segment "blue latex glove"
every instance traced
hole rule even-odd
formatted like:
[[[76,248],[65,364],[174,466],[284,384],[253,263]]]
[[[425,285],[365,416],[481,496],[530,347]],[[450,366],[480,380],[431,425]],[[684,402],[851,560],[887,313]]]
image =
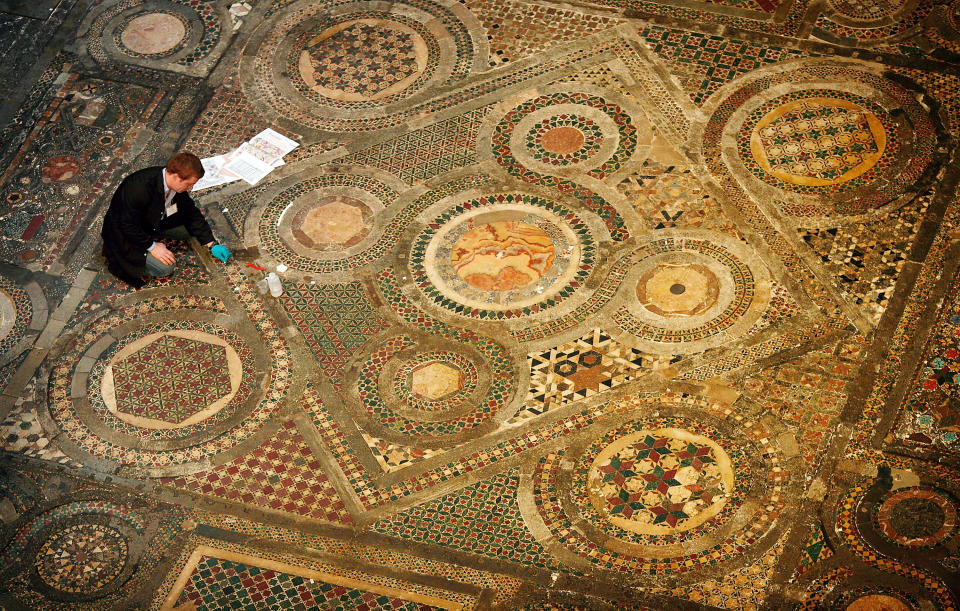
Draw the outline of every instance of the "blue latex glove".
[[[211,254],[222,262],[226,264],[231,256],[230,251],[224,246],[220,244],[216,244],[211,247]]]

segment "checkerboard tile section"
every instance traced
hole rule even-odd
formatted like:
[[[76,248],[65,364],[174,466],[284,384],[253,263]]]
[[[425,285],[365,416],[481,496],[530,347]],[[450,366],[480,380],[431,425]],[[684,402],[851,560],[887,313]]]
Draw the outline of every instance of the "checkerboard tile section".
[[[329,609],[365,611],[430,609],[430,606],[404,600],[397,597],[316,581],[298,576],[218,558],[203,557],[178,599],[176,606],[191,604],[198,610],[217,609],[252,609],[278,611],[317,609]]]
[[[293,422],[287,421],[278,432],[250,453],[213,469],[183,477],[163,479],[164,484],[230,501],[336,523],[351,524],[352,519],[322,469],[320,462],[307,445]]]

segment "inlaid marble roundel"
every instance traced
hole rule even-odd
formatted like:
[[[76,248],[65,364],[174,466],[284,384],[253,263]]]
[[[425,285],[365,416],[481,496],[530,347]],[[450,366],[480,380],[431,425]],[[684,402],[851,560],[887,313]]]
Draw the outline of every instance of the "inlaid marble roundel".
[[[590,464],[587,479],[587,487],[591,502],[598,513],[615,526],[634,533],[665,534],[692,529],[717,515],[732,498],[735,476],[730,458],[720,445],[708,437],[683,429],[664,428],[633,432],[610,443],[599,452]]]
[[[828,97],[807,97],[777,106],[764,115],[754,127],[750,135],[750,152],[762,171],[786,183],[799,186],[826,187],[847,183],[863,175],[875,167],[886,151],[887,129],[874,113],[879,111],[866,108],[852,101]]]
[[[475,225],[460,237],[453,246],[450,258],[450,264],[460,278],[473,288],[495,292],[508,291],[526,286],[541,279],[551,269],[555,256],[555,246],[553,240],[543,229],[532,224],[516,221],[495,221],[490,223]]]
[[[35,557],[34,564],[38,575],[44,583],[55,590],[69,594],[82,594],[101,589],[122,574],[129,557],[129,551],[126,539],[120,532],[107,526],[90,523],[72,525],[54,533],[41,546]]]
[[[722,102],[707,121],[702,142],[703,153],[711,172],[718,176],[728,173],[755,197],[767,201],[783,215],[796,218],[827,218],[836,216],[871,215],[885,206],[903,204],[916,196],[924,181],[932,177],[931,165],[939,162],[935,152],[944,137],[936,119],[917,92],[891,80],[844,63],[824,60],[804,63],[789,71],[761,72],[749,77]]]
[[[17,318],[16,306],[10,296],[0,288],[0,341],[6,338],[13,328]]]
[[[683,407],[677,397],[643,393],[611,404],[609,414],[622,414],[625,419],[598,419],[593,428],[528,467],[529,478],[521,478],[519,497],[525,521],[562,564],[582,570],[599,569],[625,574],[675,577],[702,567],[732,560],[760,545],[771,545],[774,538],[767,536],[776,523],[789,475],[783,471],[781,449],[771,442],[771,429],[748,421],[718,420],[704,412],[688,411],[688,407],[708,405],[703,400],[685,396]],[[670,416],[642,416],[673,412]]]
[[[389,5],[368,0],[315,3],[308,0],[296,0],[285,5],[275,17],[264,23],[245,50],[241,64],[242,84],[249,99],[261,113],[302,133],[303,128],[351,133],[401,125],[410,107],[399,105],[440,86],[468,76],[485,41],[475,40],[472,31],[481,31],[472,14],[434,0],[404,0]]]
[[[642,246],[631,255],[633,265],[626,277],[621,292],[626,302],[613,313],[614,322],[647,349],[672,354],[697,352],[726,342],[746,332],[758,320],[769,304],[771,284],[767,270],[761,261],[740,242],[723,235],[704,231],[682,233],[659,233],[656,239]]]
[[[595,247],[590,230],[582,220],[559,204],[530,195],[510,193],[474,198],[464,203],[454,202],[415,238],[410,257],[410,270],[417,286],[434,303],[451,312],[474,318],[511,318],[526,315],[556,305],[574,293],[583,282],[592,267]]]
[[[186,35],[187,30],[183,19],[170,13],[164,12],[153,12],[137,16],[128,22],[120,33],[120,39],[122,46],[140,56],[161,56],[179,47]]]
[[[292,51],[296,56],[299,79],[295,79],[305,94],[308,90],[317,96],[346,102],[373,101],[401,93],[428,71],[428,39],[435,46],[430,34],[415,22],[403,23],[395,19],[369,18],[365,19],[348,19],[333,26],[308,32],[301,47]]]

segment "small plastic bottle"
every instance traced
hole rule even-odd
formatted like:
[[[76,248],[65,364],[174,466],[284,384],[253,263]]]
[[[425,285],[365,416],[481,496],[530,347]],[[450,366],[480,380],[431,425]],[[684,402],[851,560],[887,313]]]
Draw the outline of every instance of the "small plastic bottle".
[[[271,272],[266,276],[267,283],[271,296],[278,297],[282,295],[283,291],[282,284],[279,278],[275,272]]]

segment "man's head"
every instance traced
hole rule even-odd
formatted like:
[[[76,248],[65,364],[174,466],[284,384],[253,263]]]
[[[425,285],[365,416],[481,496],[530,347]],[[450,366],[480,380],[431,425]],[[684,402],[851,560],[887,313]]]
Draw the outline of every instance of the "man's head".
[[[204,169],[200,160],[196,155],[186,152],[180,152],[171,157],[166,166],[166,175],[168,186],[175,191],[179,193],[185,192],[191,190],[196,183],[205,173]]]

